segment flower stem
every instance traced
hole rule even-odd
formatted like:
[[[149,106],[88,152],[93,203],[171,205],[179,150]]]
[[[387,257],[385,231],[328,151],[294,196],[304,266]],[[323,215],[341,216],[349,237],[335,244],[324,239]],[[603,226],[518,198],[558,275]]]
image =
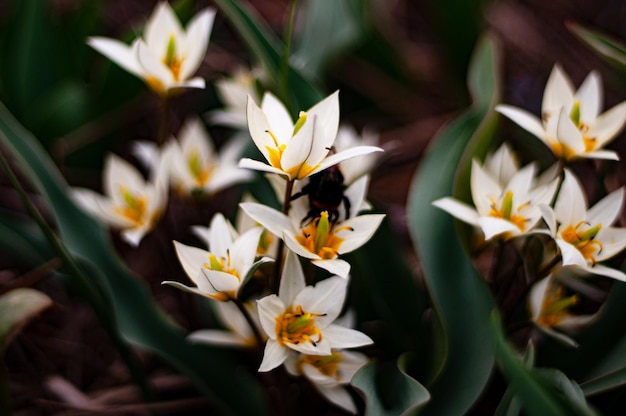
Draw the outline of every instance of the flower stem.
[[[235,304],[242,314],[250,327],[252,331],[258,346],[258,348],[262,348],[265,342],[265,341],[258,327],[245,307],[244,303],[239,299],[232,299]]]
[[[168,95],[164,95],[161,100],[161,108],[160,121],[157,139],[157,143],[160,145],[166,142],[169,131],[170,105],[170,99]]]
[[[275,270],[270,282],[269,286],[272,293],[277,293],[280,286],[280,279],[283,261],[284,261],[284,242],[282,238],[279,241],[277,251],[275,266]],[[295,181],[296,180],[287,180],[284,198],[283,203],[283,214],[288,215],[290,209],[291,203],[291,198]],[[276,236],[280,238],[282,236]]]

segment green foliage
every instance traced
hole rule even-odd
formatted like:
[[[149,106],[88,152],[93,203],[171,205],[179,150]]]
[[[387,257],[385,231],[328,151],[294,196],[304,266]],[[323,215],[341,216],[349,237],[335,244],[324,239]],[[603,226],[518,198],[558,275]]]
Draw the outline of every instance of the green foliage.
[[[422,262],[425,282],[430,293],[441,329],[441,339],[437,341],[436,348],[441,351],[440,362],[433,365],[435,381],[429,387],[433,399],[425,409],[424,414],[463,414],[470,408],[484,389],[492,369],[494,360],[494,346],[490,341],[489,314],[495,304],[486,285],[474,268],[460,241],[453,237],[456,233],[453,219],[447,214],[432,206],[432,201],[444,196],[453,194],[455,177],[459,163],[465,158],[466,146],[474,140],[484,143],[478,148],[483,148],[493,137],[482,128],[489,125],[493,114],[492,105],[497,99],[497,82],[494,45],[486,39],[477,47],[469,77],[469,83],[474,97],[474,105],[465,113],[447,126],[434,141],[414,179],[410,192],[408,210],[410,230]]]

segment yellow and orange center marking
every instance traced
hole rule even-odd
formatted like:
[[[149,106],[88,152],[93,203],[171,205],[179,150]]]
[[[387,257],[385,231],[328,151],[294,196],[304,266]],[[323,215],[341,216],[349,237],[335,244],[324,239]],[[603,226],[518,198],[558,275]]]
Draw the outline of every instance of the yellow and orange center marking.
[[[576,226],[568,225],[560,234],[563,240],[575,246],[587,261],[591,261],[592,264],[596,264],[595,255],[599,253],[602,249],[602,242],[594,239],[602,227],[600,223],[590,228],[586,222],[579,222]]]
[[[304,311],[300,305],[294,307],[290,305],[284,313],[275,318],[276,324],[275,328],[276,334],[276,338],[279,344],[283,346],[288,343],[291,344],[312,343],[315,347],[322,339],[322,333],[315,323],[315,318],[323,315]]]
[[[499,208],[495,199],[491,199],[491,208],[488,215],[492,217],[504,219],[512,223],[519,228],[522,233],[526,230],[526,224],[528,220],[526,217],[513,213],[515,212],[519,212],[529,205],[529,202],[526,202],[514,209],[513,202],[513,191],[507,191]]]
[[[335,234],[342,230],[353,230],[349,227],[339,227],[335,229],[329,223],[327,211],[323,211],[320,217],[315,220],[310,222],[302,231],[302,235],[296,235],[295,238],[297,242],[309,251],[317,255],[323,259],[332,259],[338,257],[338,251],[344,239]]]
[[[115,207],[115,209],[118,214],[131,221],[136,225],[141,226],[147,220],[146,216],[147,212],[147,198],[143,195],[133,193],[126,187],[122,186],[120,191],[124,200],[124,205]]]
[[[241,277],[236,269],[231,267],[230,262],[230,254],[229,252],[227,258],[221,257],[218,258],[215,254],[211,253],[209,256],[209,263],[204,263],[203,267],[209,270],[219,271],[230,274],[234,276],[241,282]],[[215,294],[207,294],[212,298],[221,301],[228,301],[232,299],[237,299],[236,291],[230,291],[226,292],[219,292]]]
[[[332,377],[338,380],[340,379],[339,365],[343,360],[343,355],[339,352],[333,352],[332,354],[324,356],[314,355],[302,355],[296,364],[298,372],[302,374],[302,365],[307,364],[311,365],[314,367],[325,376]]]
[[[564,287],[557,283],[550,283],[546,289],[546,293],[541,306],[541,311],[537,321],[539,325],[547,327],[553,327],[559,324],[566,317],[572,316],[567,309],[571,306],[575,305],[579,300],[577,295],[566,297],[564,297]]]
[[[203,162],[200,157],[200,153],[196,150],[192,150],[189,154],[189,156],[187,160],[189,168],[192,174],[197,185],[201,187],[205,185],[213,173],[214,170],[214,166],[207,166],[203,165]]]

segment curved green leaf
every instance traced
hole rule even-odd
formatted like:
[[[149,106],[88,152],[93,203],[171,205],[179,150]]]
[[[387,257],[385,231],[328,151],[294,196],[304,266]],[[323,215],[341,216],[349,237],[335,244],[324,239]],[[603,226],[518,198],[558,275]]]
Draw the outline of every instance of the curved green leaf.
[[[357,388],[366,402],[366,416],[388,416],[405,415],[425,404],[430,398],[428,391],[417,381],[405,373],[394,363],[387,363],[381,364],[371,363],[357,371],[350,384]]]
[[[265,414],[267,407],[259,383],[245,373],[224,353],[187,343],[183,332],[168,319],[154,302],[144,285],[126,269],[117,256],[103,227],[79,208],[69,196],[69,189],[58,171],[45,152],[33,137],[19,125],[4,106],[0,106],[0,138],[17,160],[23,172],[47,200],[54,216],[63,242],[84,270],[92,271],[104,286],[93,289],[102,292],[110,299],[114,318],[121,334],[127,341],[156,353],[184,373],[204,392],[227,412],[238,414]],[[246,401],[240,399],[239,391],[247,391]]]
[[[592,49],[598,54],[610,62],[619,66],[622,70],[626,70],[626,46],[614,39],[613,39],[606,35],[596,31],[588,29],[575,23],[566,24],[569,30],[584,43]]]
[[[496,64],[494,46],[489,40],[483,40],[477,48],[472,63],[469,78],[470,88],[475,98],[473,107],[445,128],[438,136],[431,147],[415,177],[410,191],[408,211],[410,231],[422,263],[424,277],[440,322],[443,338],[439,342],[446,346],[441,362],[435,363],[433,368],[436,378],[429,388],[433,398],[423,413],[436,415],[463,414],[469,409],[482,392],[492,370],[494,361],[494,346],[490,340],[489,315],[494,306],[494,301],[484,281],[474,268],[458,237],[453,218],[448,214],[430,205],[436,199],[453,194],[454,182],[458,167],[472,139],[482,144],[491,142],[492,135],[482,127],[491,125],[493,114],[492,108],[498,96]]]
[[[618,370],[605,375],[586,381],[580,385],[586,397],[606,392],[626,385],[626,368],[622,368]]]

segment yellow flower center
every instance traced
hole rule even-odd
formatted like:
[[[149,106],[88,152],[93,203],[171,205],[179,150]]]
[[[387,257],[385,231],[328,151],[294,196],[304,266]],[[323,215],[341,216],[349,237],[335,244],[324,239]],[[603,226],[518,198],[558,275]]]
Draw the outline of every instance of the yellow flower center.
[[[567,297],[563,297],[564,293],[564,288],[560,284],[550,283],[546,290],[546,294],[541,306],[541,311],[537,321],[541,326],[549,327],[553,327],[559,323],[565,318],[572,315],[566,309],[578,303],[579,299],[577,295]]]
[[[529,220],[523,216],[515,214],[513,213],[520,211],[529,205],[529,202],[526,202],[514,209],[513,202],[513,192],[509,190],[505,195],[499,209],[496,200],[491,199],[491,209],[488,215],[492,217],[504,219],[514,224],[523,232],[526,230],[526,222]]]
[[[257,254],[262,255],[266,254],[274,240],[274,235],[267,230],[265,228],[261,234],[259,242],[257,249]]]
[[[214,166],[203,166],[202,160],[200,158],[199,152],[196,150],[191,150],[188,160],[188,165],[197,185],[201,187],[201,186],[205,185],[208,180],[211,176],[214,170]]]
[[[209,263],[205,263],[203,266],[207,269],[211,270],[218,271],[230,274],[234,276],[240,281],[241,279],[237,270],[231,267],[230,262],[230,252],[227,253],[227,258],[221,257],[218,258],[215,254],[211,253],[209,255]],[[209,294],[209,296],[217,300],[222,301],[228,301],[236,298],[236,291],[231,291],[227,292],[220,292],[216,294]]]
[[[172,73],[173,77],[175,81],[179,81],[179,76],[182,63],[184,61],[184,57],[177,56],[177,48],[175,35],[171,34],[167,45],[165,57],[163,59],[163,63],[169,68]]]
[[[323,211],[320,217],[308,224],[306,228],[302,229],[302,235],[295,236],[296,240],[309,251],[317,255],[323,259],[332,259],[337,257],[339,248],[344,239],[333,234],[341,230],[353,230],[349,227],[340,227],[334,230],[328,220],[328,211]]]
[[[300,359],[296,362],[296,367],[299,373],[302,373],[302,367],[305,363],[313,366],[322,374],[329,377],[333,377],[338,380],[340,380],[339,365],[343,360],[343,355],[339,352],[335,352],[327,356],[311,355],[302,355]]]
[[[276,318],[276,337],[279,344],[283,346],[287,343],[294,344],[299,344],[305,342],[309,342],[316,346],[322,339],[322,335],[321,331],[315,324],[315,317],[324,315],[311,313],[303,311],[301,306],[299,305],[294,308],[290,305],[284,313]]]
[[[602,243],[594,239],[602,227],[599,223],[593,227],[590,227],[582,231],[581,228],[589,225],[584,222],[580,222],[575,226],[569,225],[562,231],[560,233],[563,240],[573,245],[578,249],[585,259],[595,264],[596,261],[594,256],[602,251]]]
[[[120,191],[123,197],[125,205],[115,207],[115,211],[122,216],[128,219],[138,226],[143,225],[146,220],[147,200],[145,196],[137,194],[134,194],[127,188],[122,185]]]

